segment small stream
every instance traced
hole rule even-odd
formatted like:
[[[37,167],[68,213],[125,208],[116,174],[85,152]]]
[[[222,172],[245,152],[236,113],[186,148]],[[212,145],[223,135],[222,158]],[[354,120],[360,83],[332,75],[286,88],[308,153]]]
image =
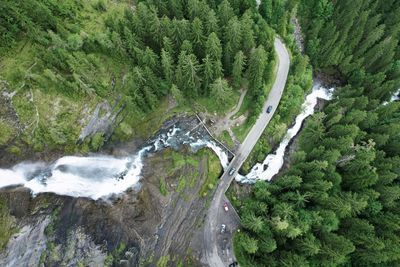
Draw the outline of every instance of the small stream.
[[[61,195],[66,195],[76,197],[87,197],[96,200],[100,198],[106,198],[114,195],[123,193],[128,189],[139,185],[144,159],[154,153],[168,147],[178,150],[184,145],[190,146],[193,152],[205,147],[212,149],[218,156],[223,167],[226,168],[229,161],[228,157],[224,150],[214,142],[201,126],[192,131],[191,130],[196,127],[196,121],[185,118],[178,121],[169,127],[160,131],[138,151],[126,157],[116,157],[104,155],[94,155],[85,157],[75,156],[66,156],[59,159],[52,163],[38,162],[22,162],[9,169],[0,169],[0,188],[14,186],[23,186],[29,188],[33,195],[46,192],[51,192]]]

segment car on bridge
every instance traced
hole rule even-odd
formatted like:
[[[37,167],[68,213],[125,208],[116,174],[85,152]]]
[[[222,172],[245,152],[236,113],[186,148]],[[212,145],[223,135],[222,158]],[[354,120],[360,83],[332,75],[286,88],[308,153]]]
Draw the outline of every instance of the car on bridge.
[[[266,113],[270,113],[271,112],[273,107],[271,106],[273,105],[269,105],[266,110]]]
[[[235,168],[231,168],[229,172],[229,175],[232,176],[236,171],[236,169]]]

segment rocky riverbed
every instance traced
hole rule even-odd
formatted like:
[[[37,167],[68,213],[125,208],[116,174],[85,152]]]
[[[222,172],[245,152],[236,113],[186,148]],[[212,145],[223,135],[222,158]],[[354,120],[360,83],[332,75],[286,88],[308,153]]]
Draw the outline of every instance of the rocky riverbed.
[[[6,202],[11,214],[15,219],[15,233],[11,238],[6,247],[0,254],[0,266],[15,266],[17,260],[19,266],[101,266],[105,263],[111,263],[115,266],[138,266],[139,263],[150,266],[154,265],[161,259],[168,257],[170,262],[184,262],[197,266],[200,253],[196,247],[196,239],[206,212],[206,198],[201,197],[199,191],[207,178],[207,161],[208,153],[200,152],[195,158],[199,165],[185,164],[175,170],[173,150],[168,149],[151,157],[146,161],[143,171],[143,178],[140,188],[132,189],[124,194],[105,201],[86,198],[62,196],[50,193],[42,193],[33,198],[28,189],[19,187],[0,190],[0,198]],[[165,179],[166,194],[162,194],[160,188],[160,179]],[[177,190],[183,176],[187,177],[186,186]],[[186,147],[182,151],[187,157],[194,157]]]
[[[207,208],[206,199],[199,193],[208,179],[208,158],[219,148],[208,145],[210,140],[193,117],[177,117],[165,122],[162,128],[140,148],[136,142],[116,146],[109,150],[116,159],[126,157],[136,150],[146,148],[146,159],[142,162],[140,183],[130,187],[122,193],[110,195],[106,198],[89,198],[93,195],[61,195],[37,191],[34,196],[29,189],[16,185],[11,185],[0,190],[0,200],[5,203],[14,219],[14,233],[5,248],[0,254],[0,266],[15,266],[17,260],[20,266],[136,266],[140,264],[152,266],[161,260],[176,263],[186,263],[192,266],[199,265],[201,248],[197,247],[199,235]],[[59,160],[47,165],[62,172],[70,172],[65,160],[56,167]],[[84,177],[93,164],[89,164],[84,172],[80,174]],[[51,183],[51,175],[48,181],[41,180],[45,185]],[[42,170],[49,169],[44,162]],[[76,162],[84,162],[89,159],[83,159]],[[100,172],[98,176],[104,176],[104,172]],[[73,170],[81,172],[79,167]],[[202,147],[210,146],[210,150]],[[82,188],[85,193],[88,188]],[[192,154],[200,149],[198,153]]]

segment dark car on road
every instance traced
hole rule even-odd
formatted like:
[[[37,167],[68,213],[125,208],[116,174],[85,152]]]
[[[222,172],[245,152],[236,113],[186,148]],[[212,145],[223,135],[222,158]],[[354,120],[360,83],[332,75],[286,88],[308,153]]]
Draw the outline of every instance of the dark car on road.
[[[273,105],[269,105],[266,110],[266,113],[270,113],[271,112],[273,107],[271,106]]]

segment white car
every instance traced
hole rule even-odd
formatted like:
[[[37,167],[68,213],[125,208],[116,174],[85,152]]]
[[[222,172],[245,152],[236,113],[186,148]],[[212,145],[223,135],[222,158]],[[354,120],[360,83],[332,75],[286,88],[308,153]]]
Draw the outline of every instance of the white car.
[[[227,225],[223,224],[221,226],[221,233],[225,233],[226,231],[226,226]]]
[[[224,209],[226,212],[230,210],[229,209],[227,204],[226,201],[223,205]]]

